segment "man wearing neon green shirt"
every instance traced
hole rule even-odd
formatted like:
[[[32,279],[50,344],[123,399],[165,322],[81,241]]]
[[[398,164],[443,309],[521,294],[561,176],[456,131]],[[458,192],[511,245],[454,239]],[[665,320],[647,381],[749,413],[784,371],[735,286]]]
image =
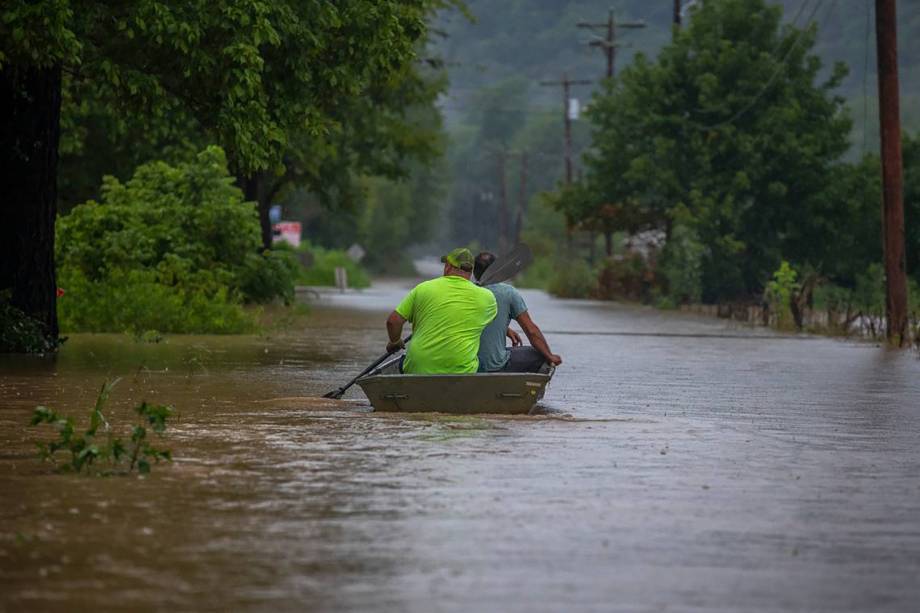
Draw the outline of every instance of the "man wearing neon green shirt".
[[[444,265],[443,276],[419,284],[409,292],[387,319],[388,342],[387,351],[394,351],[402,347],[401,337],[404,323],[412,322],[413,338],[401,365],[402,372],[410,374],[436,374],[475,373],[478,369],[479,342],[482,331],[494,318],[498,310],[493,293],[470,282],[474,261],[469,249],[459,248],[440,258]]]

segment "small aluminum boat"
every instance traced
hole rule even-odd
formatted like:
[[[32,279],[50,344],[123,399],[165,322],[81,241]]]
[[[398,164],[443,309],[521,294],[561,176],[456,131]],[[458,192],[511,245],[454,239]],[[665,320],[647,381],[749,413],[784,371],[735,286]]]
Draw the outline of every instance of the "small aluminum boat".
[[[357,381],[376,411],[462,413],[527,414],[542,397],[554,371],[552,366],[544,365],[540,372],[532,373],[494,373],[418,375],[414,374],[399,374],[397,358],[386,363]]]

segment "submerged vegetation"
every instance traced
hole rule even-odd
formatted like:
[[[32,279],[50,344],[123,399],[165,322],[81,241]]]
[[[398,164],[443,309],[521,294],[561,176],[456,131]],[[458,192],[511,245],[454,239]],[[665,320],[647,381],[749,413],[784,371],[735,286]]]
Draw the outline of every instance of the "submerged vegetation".
[[[118,379],[103,384],[94,406],[90,412],[88,427],[81,435],[73,418],[61,415],[48,407],[40,406],[35,409],[31,422],[32,426],[50,424],[57,433],[57,438],[51,441],[37,443],[40,459],[54,463],[63,472],[106,474],[138,472],[142,474],[149,473],[153,463],[172,460],[172,452],[168,449],[155,447],[148,437],[148,427],[158,435],[165,433],[167,419],[175,413],[172,407],[164,405],[152,405],[142,401],[134,409],[140,421],[131,428],[127,442],[115,434],[113,427],[104,415],[103,410]],[[67,460],[59,463],[57,459],[58,451],[69,455]]]
[[[31,353],[42,354],[56,350],[63,340],[50,338],[46,335],[42,324],[37,320],[28,316],[21,310],[10,304],[8,296],[0,294],[0,353]]]

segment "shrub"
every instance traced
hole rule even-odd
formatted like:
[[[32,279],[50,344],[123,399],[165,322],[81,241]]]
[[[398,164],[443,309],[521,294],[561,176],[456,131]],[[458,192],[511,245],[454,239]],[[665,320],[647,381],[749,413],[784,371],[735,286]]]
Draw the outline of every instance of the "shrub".
[[[301,266],[295,254],[288,250],[276,250],[266,251],[261,254],[253,253],[247,254],[239,274],[240,289],[249,301],[259,303],[267,303],[280,296],[286,304],[291,304],[294,299],[294,286],[301,271]]]
[[[782,329],[789,329],[794,327],[794,321],[791,304],[792,297],[799,288],[799,284],[796,282],[797,274],[786,261],[782,261],[779,269],[774,272],[772,280],[767,283],[765,291],[765,298],[770,307],[770,310],[776,314],[776,325]]]
[[[554,267],[552,258],[547,256],[536,256],[531,265],[521,274],[516,278],[515,283],[516,287],[541,289],[546,290],[554,276]]]
[[[319,247],[306,244],[301,247],[312,254],[312,264],[302,269],[298,277],[299,282],[305,285],[322,286],[335,286],[335,267],[344,267],[347,274],[349,287],[358,288],[364,288],[370,286],[370,280],[364,269],[350,258],[343,250],[329,250]]]
[[[673,227],[670,238],[664,248],[660,267],[661,275],[667,284],[667,297],[670,303],[676,304],[701,302],[703,290],[703,258],[706,251],[696,232],[689,224],[678,221]]]
[[[595,292],[597,278],[586,261],[579,259],[569,259],[557,262],[554,273],[548,284],[548,291],[553,295],[564,298],[588,298]]]
[[[60,284],[68,293],[59,301],[62,328],[66,330],[191,332],[228,333],[250,330],[254,319],[242,309],[243,302],[266,302],[276,297],[291,301],[295,268],[287,254],[260,254],[260,226],[254,205],[245,201],[227,172],[225,156],[219,147],[208,147],[192,161],[174,166],[158,161],[140,166],[124,185],[113,177],[104,178],[101,201],[83,203],[58,221],[57,256]]]
[[[50,339],[45,333],[45,329],[42,323],[28,316],[24,312],[10,304],[8,294],[0,293],[0,353],[44,353],[54,351],[62,341]]]
[[[72,418],[63,416],[43,405],[35,408],[30,425],[50,424],[58,434],[55,440],[37,443],[40,459],[57,464],[58,451],[70,452],[69,461],[58,466],[61,471],[90,472],[98,463],[108,464],[108,469],[99,472],[105,475],[127,464],[126,473],[137,469],[142,475],[151,471],[151,462],[172,461],[171,450],[153,447],[147,436],[148,425],[156,434],[162,434],[166,428],[166,420],[176,412],[171,406],[150,404],[143,402],[134,408],[141,422],[131,428],[129,443],[116,436],[109,422],[103,414],[103,410],[112,390],[117,383],[117,379],[103,384],[89,418],[89,427],[81,434],[77,432],[76,424]]]
[[[637,253],[631,253],[626,256],[606,259],[599,273],[596,294],[599,298],[610,300],[615,299],[621,299],[637,301],[645,300],[649,297],[654,273],[642,255]]]
[[[239,294],[224,285],[220,285],[205,271],[186,281],[191,284],[196,277],[201,283],[197,286],[165,284],[155,271],[143,270],[115,271],[104,281],[89,282],[79,271],[67,270],[59,277],[62,285],[68,288],[67,294],[59,300],[59,318],[62,329],[104,332],[127,332],[138,334],[151,330],[176,333],[202,333],[223,334],[249,332],[255,329],[255,316],[243,309]]]

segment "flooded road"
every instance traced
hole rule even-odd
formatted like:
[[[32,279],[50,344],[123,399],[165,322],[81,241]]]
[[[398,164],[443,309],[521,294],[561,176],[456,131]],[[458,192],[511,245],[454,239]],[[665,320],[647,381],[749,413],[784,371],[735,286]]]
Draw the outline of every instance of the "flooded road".
[[[535,416],[516,418],[373,414],[356,387],[340,402],[312,400],[348,380],[384,350],[384,318],[406,289],[387,283],[365,293],[323,296],[302,326],[258,337],[169,337],[161,344],[142,344],[122,335],[74,335],[55,360],[0,356],[0,610],[83,610],[512,611],[916,611],[920,595],[920,365],[915,354],[828,339],[789,337],[692,316],[605,303],[554,300],[538,292],[525,292],[531,313],[564,361]],[[139,400],[175,404],[181,416],[167,431],[175,462],[146,476],[99,478],[56,474],[35,458],[34,441],[49,434],[25,425],[37,403],[83,418],[104,379],[122,376],[108,407],[114,423],[124,423]]]

